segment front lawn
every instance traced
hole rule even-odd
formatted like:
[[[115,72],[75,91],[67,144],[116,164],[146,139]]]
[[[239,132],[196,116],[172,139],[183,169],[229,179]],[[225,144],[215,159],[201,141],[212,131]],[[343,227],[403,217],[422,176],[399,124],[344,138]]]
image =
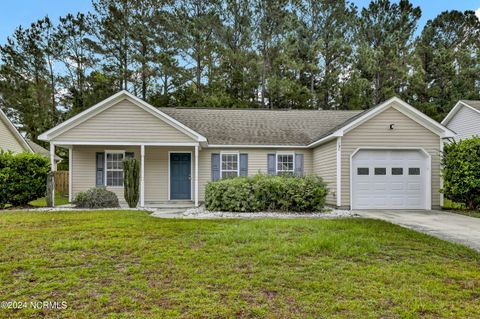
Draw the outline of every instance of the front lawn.
[[[55,206],[65,205],[69,203],[68,200],[68,195],[61,194],[59,193],[55,193]],[[29,201],[29,205],[36,207],[46,207],[47,205],[46,201],[46,197],[43,197],[30,202]]]
[[[10,310],[0,309],[0,317],[9,318],[41,317],[70,318],[147,318],[183,317],[188,318],[265,318],[476,318],[480,317],[480,255],[465,247],[447,242],[381,221],[358,219],[328,220],[173,220],[152,218],[147,213],[136,211],[97,211],[93,212],[0,212],[0,301],[67,301],[67,310],[40,310],[32,309]]]

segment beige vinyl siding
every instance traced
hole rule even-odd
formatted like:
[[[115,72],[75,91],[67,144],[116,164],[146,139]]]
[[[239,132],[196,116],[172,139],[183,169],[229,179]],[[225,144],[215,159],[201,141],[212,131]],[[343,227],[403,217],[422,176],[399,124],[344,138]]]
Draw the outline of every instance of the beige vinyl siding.
[[[320,176],[327,184],[329,191],[326,199],[326,203],[332,205],[337,205],[336,199],[337,197],[336,190],[337,184],[337,157],[336,159],[337,151],[337,140],[335,139],[330,142],[321,145],[317,147],[313,150],[313,172]]]
[[[191,189],[192,201],[194,198],[194,190],[193,186],[195,170],[195,153],[193,147],[153,147],[145,146],[145,202],[164,201],[168,200],[168,188],[169,184],[168,179],[169,152],[191,152],[192,154],[191,160],[192,160],[191,176],[192,185]]]
[[[260,172],[263,173],[267,173],[267,154],[286,152],[293,152],[301,154],[304,154],[304,173],[309,174],[313,172],[312,163],[312,151],[308,149],[233,149],[207,148],[201,150],[199,154],[199,197],[200,201],[204,201],[205,187],[208,182],[211,181],[211,153],[231,152],[248,153],[248,175],[253,176]]]
[[[195,175],[194,170],[195,168],[194,147],[161,147],[145,146],[145,201],[147,202],[168,200],[168,152],[183,151],[192,151],[192,182]],[[211,149],[207,148],[199,151],[199,200],[203,202],[206,183],[211,182],[211,154],[223,151],[236,151],[249,154],[248,163],[248,172],[249,176],[253,176],[259,172],[267,173],[267,154],[279,152],[292,152],[304,154],[304,173],[308,174],[313,172],[312,163],[312,151],[307,149],[288,149],[284,150],[270,149]],[[140,158],[140,147],[102,146],[73,146],[72,177],[72,189],[74,196],[79,192],[87,190],[95,186],[95,168],[96,152],[103,152],[106,150],[123,150],[126,152],[134,152],[136,158]],[[123,187],[108,187],[108,189],[116,193],[120,200],[123,201]],[[194,190],[192,187],[192,198],[194,195]]]
[[[410,148],[422,148],[430,154],[432,161],[432,170],[431,174],[432,188],[432,208],[436,208],[440,206],[440,137],[392,107],[391,107],[347,133],[342,138],[342,148],[341,153],[342,161],[341,165],[342,169],[341,179],[342,183],[341,196],[341,200],[342,206],[350,206],[350,161],[352,153],[359,148],[377,147],[388,148],[399,148],[403,147]],[[391,123],[395,125],[393,130],[388,129]]]
[[[194,147],[163,147],[145,146],[145,201],[164,201],[168,200],[168,152],[183,151],[192,151],[192,179],[194,175]],[[140,160],[140,147],[104,146],[73,146],[72,177],[72,189],[74,197],[79,192],[95,187],[96,153],[114,150],[121,150],[127,152],[134,152],[136,158]],[[120,201],[124,202],[123,187],[108,187],[106,188],[116,193]],[[194,192],[192,188],[192,196],[194,196]]]
[[[193,139],[169,124],[144,110],[138,106],[127,100],[123,100],[73,128],[56,137],[54,141],[86,141],[97,142],[102,141],[109,142],[111,141],[118,142],[192,142]]]
[[[72,190],[74,198],[78,193],[89,189],[96,186],[96,152],[104,152],[107,150],[121,150],[127,152],[134,152],[137,159],[140,155],[140,148],[138,147],[99,146],[73,146],[72,159]],[[120,201],[124,201],[123,187],[108,187],[108,189],[116,193]]]
[[[23,152],[27,150],[15,135],[14,131],[13,133],[1,117],[0,119],[0,150],[9,151],[13,152],[14,153],[19,153]]]
[[[480,112],[475,111],[468,107],[462,106],[459,110],[447,124],[446,126],[450,129],[454,131],[458,136],[456,140],[469,138],[473,136],[480,136]]]

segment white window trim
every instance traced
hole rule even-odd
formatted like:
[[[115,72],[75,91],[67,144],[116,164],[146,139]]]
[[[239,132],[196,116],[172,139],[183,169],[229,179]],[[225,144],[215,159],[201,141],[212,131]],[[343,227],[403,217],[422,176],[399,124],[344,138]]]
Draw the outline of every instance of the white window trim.
[[[123,156],[123,160],[125,160],[125,151],[123,150],[105,150],[104,152],[105,156],[104,163],[105,172],[104,173],[105,187],[112,188],[122,188],[124,187],[123,182],[121,186],[109,186],[108,183],[107,176],[107,172],[109,171],[107,167],[107,154],[122,154]],[[117,169],[109,170],[112,171],[120,171]],[[123,168],[122,171],[123,173]]]
[[[278,157],[282,155],[292,155],[293,159],[293,169],[291,172],[292,174],[295,174],[295,152],[278,152],[276,153],[275,162],[275,171],[277,176],[279,172],[278,167]],[[280,173],[286,173],[284,172],[291,173],[289,172],[291,171],[280,171]]]
[[[223,170],[223,164],[222,166],[223,160],[223,155],[236,155],[237,157],[237,177],[240,176],[240,153],[237,151],[223,151],[221,152],[220,153],[220,179],[224,178],[223,177],[223,172],[234,172],[234,170]]]

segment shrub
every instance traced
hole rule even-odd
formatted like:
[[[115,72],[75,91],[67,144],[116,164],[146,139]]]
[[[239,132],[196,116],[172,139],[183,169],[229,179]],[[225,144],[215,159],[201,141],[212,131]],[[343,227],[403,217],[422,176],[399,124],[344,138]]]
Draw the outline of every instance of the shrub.
[[[470,209],[480,209],[480,137],[473,137],[475,138],[466,139],[459,142],[453,142],[445,145],[442,158],[444,185],[443,192],[446,197],[454,202],[463,203]]]
[[[130,208],[135,208],[137,205],[139,200],[140,178],[140,171],[139,160],[132,158],[123,161],[124,173],[124,197]]]
[[[74,201],[75,205],[80,208],[115,208],[119,207],[119,202],[117,197],[115,193],[109,191],[104,187],[100,187],[96,188],[92,188],[84,192],[78,193]]]
[[[29,201],[35,200],[46,195],[46,178],[50,168],[49,160],[41,155],[30,153],[25,153],[13,154],[9,152],[4,152],[0,151],[0,208],[4,208],[7,203],[13,206],[20,206],[28,204]]]
[[[282,211],[305,212],[321,211],[324,207],[327,191],[326,186],[320,177],[313,175],[302,177],[290,176],[274,176],[259,174],[254,177],[239,177],[220,180],[208,183],[206,189],[205,197],[206,209],[213,211],[248,212],[269,211]]]

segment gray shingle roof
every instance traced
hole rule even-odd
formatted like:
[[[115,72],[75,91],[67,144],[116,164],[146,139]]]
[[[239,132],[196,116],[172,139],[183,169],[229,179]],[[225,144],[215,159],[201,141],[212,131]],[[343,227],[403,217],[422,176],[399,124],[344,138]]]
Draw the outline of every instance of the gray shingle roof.
[[[160,108],[160,110],[187,126],[206,137],[209,144],[254,145],[307,145],[327,135],[359,115],[362,111],[303,110],[275,110],[253,109],[211,109],[189,108]]]
[[[34,142],[28,139],[25,139],[28,144],[33,151],[33,152],[49,158],[50,156],[50,151],[46,149]],[[60,161],[62,158],[58,157],[60,156],[55,155],[55,159],[56,161]]]
[[[460,101],[480,111],[480,100],[462,100]]]

